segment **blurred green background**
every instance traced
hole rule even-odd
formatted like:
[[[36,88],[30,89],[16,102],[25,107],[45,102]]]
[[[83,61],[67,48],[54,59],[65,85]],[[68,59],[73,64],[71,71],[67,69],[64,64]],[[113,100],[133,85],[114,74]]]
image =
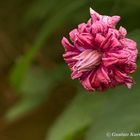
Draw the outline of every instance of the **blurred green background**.
[[[81,86],[77,80],[71,80],[70,76],[70,72],[63,60],[62,55],[64,51],[61,45],[61,40],[63,36],[68,36],[68,32],[77,26],[80,22],[86,22],[89,18],[89,7],[91,7],[102,14],[111,15],[120,15],[122,19],[119,24],[127,28],[128,36],[129,37],[137,41],[139,50],[140,38],[140,0],[55,0],[6,0],[4,1],[0,1],[0,140],[109,140],[139,140],[140,137],[107,137],[107,132],[112,133],[131,132],[140,133],[140,58],[137,59],[138,68],[136,72],[133,76],[136,83],[131,90],[121,86],[103,93],[98,93],[96,92],[92,94],[85,91]]]

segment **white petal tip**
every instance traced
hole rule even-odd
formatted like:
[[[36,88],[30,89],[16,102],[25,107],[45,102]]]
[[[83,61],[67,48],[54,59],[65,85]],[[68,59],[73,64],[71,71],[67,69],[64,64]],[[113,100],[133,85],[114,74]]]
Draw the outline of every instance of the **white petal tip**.
[[[95,12],[90,6],[89,10],[90,8],[90,14],[93,14]]]

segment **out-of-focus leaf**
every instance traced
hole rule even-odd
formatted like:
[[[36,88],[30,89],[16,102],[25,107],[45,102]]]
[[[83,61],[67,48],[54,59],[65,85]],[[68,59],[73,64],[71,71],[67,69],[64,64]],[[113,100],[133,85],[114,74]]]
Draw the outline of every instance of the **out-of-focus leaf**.
[[[72,1],[70,0],[61,0],[61,4],[59,0],[38,0],[34,2],[31,6],[27,12],[27,14],[25,14],[25,18],[24,22],[25,21],[24,23],[27,25],[35,21],[38,21],[43,19],[47,19],[49,18],[58,12],[58,9],[62,9],[63,7],[67,6],[68,3]]]
[[[137,42],[139,51],[140,49],[140,29],[135,29],[135,30],[129,33],[128,36],[129,38],[133,39]]]
[[[24,95],[26,94],[28,96],[32,96],[32,95],[34,96],[40,94],[38,95],[43,94],[48,90],[52,83],[53,79],[54,78],[50,77],[49,72],[46,71],[38,67],[32,67],[28,73],[26,75],[23,80],[20,88],[20,92],[24,94]]]
[[[35,1],[31,6],[25,15],[25,19],[24,20],[26,25],[28,25],[28,24],[33,22],[34,21],[39,20],[45,18],[45,16],[53,9],[51,8],[55,6],[55,1],[57,0],[37,0],[39,1]]]
[[[140,4],[140,1],[138,0],[132,0],[134,1],[128,0],[123,0],[126,4],[130,4],[131,6],[135,6],[139,8]]]
[[[32,48],[22,57],[20,61],[13,69],[10,76],[10,80],[13,85],[17,88],[19,88],[21,84],[21,82],[31,63],[33,59],[33,58],[42,46],[46,39],[48,37],[64,22],[68,17],[69,19],[69,14],[74,12],[76,10],[84,5],[85,3],[84,1],[82,2],[78,0],[68,3],[64,8],[58,10],[57,15],[55,12],[55,15],[48,21],[47,19],[47,21],[42,28],[42,29],[38,35],[38,36]]]
[[[91,128],[88,132],[87,135],[86,140],[108,140],[110,137],[111,139],[112,140],[128,140],[126,139],[130,137],[123,137],[112,136],[113,134],[112,135],[113,132],[120,133],[125,133],[134,132],[135,128],[137,128],[138,125],[140,125],[140,111],[139,113],[140,107],[140,101],[139,103],[140,96],[140,92],[139,81],[140,83],[139,77],[140,75],[138,71],[137,74],[135,76],[136,83],[134,87],[130,90],[126,89],[127,88],[120,87],[116,89],[114,89],[113,93],[114,95],[108,100],[107,100],[106,104],[102,107],[100,111],[104,113],[96,119],[96,123],[95,120]],[[132,137],[130,138],[134,139],[134,137]]]
[[[24,77],[24,79],[23,79],[19,90],[21,93],[22,94],[21,99],[19,99],[17,103],[8,110],[5,116],[8,121],[13,121],[21,117],[26,114],[32,110],[36,108],[45,101],[46,101],[51,89],[57,85],[66,75],[68,71],[69,70],[65,70],[65,68],[62,64],[62,67],[61,65],[55,69],[51,71],[46,71],[39,68],[33,67]],[[64,72],[65,71],[65,74]]]
[[[130,90],[125,87],[120,86],[107,91],[107,92],[103,94],[99,93],[87,94],[86,92],[82,92],[77,95],[77,96],[64,112],[58,119],[48,134],[46,140],[74,140],[74,136],[81,130],[86,130],[81,133],[87,133],[87,135],[86,139],[89,140],[105,140],[109,138],[106,135],[107,132],[122,131],[124,132],[129,131],[129,132],[133,129],[139,124],[140,124],[140,119],[139,121],[140,114],[138,111],[140,108],[139,97],[140,99],[140,89],[138,84],[139,82],[139,78],[138,78],[140,75],[138,71],[136,74],[134,74],[135,79],[136,83],[132,89]],[[115,140],[116,137],[111,138]],[[94,126],[92,127],[90,129],[90,126]]]
[[[140,8],[135,5],[130,3],[129,4],[129,0],[118,0],[113,2],[116,3],[118,2],[116,1],[120,1],[119,4],[114,13],[117,14],[121,14],[119,15],[123,16],[123,20],[126,16],[128,21],[128,16],[133,15],[131,14],[135,14],[135,12]],[[129,20],[131,23],[130,19]]]
[[[30,98],[32,97],[29,98],[25,97],[27,98],[23,98],[19,101],[13,106],[11,107],[5,115],[5,118],[9,123],[15,121],[15,120],[20,118],[22,117],[29,112],[40,105],[43,101],[45,98],[43,97],[39,97],[41,98],[37,97],[33,98],[35,97]]]
[[[98,110],[105,100],[105,95],[101,94],[96,95],[92,94],[89,94],[85,92],[80,92],[77,96],[68,107],[64,112],[58,119],[52,128],[47,137],[46,140],[72,140],[74,136],[75,135],[81,130],[85,130],[86,132],[86,128],[88,128],[98,113],[99,115],[100,113]]]
[[[113,0],[98,0],[98,2],[111,2]]]
[[[73,12],[84,5],[85,3],[84,1],[82,2],[78,0],[71,2],[66,5],[66,6],[61,9],[59,9],[59,11],[53,15],[51,19],[49,21],[47,20],[45,24],[44,22],[44,27],[43,25],[42,29],[38,35],[37,39],[35,43],[37,46],[42,45],[42,42],[44,42],[46,38],[47,37],[51,35],[63,22],[70,18],[69,15],[69,14],[73,14]],[[58,24],[55,24],[56,23]]]
[[[46,71],[43,70],[39,68],[33,68],[26,74],[22,82],[21,86],[19,90],[22,94],[22,96],[16,104],[12,107],[11,108],[6,114],[6,118],[8,121],[12,121],[16,119],[21,117],[23,115],[27,113],[34,108],[38,106],[45,100],[46,100],[50,89],[52,85],[52,80],[51,78]]]

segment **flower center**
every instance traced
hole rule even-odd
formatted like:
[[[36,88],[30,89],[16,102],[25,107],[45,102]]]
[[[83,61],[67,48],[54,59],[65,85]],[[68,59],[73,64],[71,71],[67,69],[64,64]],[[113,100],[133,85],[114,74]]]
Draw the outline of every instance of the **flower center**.
[[[81,72],[88,71],[92,70],[93,69],[101,63],[102,56],[101,52],[100,52],[96,50],[86,49],[88,50],[83,51],[82,53],[77,56],[73,57],[74,60],[77,60],[77,63],[73,66],[73,70],[77,70]]]

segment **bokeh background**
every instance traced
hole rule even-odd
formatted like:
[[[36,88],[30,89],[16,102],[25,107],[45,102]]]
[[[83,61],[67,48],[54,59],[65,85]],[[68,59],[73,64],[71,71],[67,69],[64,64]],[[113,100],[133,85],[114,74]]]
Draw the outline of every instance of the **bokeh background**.
[[[104,93],[88,93],[83,89],[77,80],[71,80],[70,76],[70,72],[63,60],[62,55],[64,51],[61,45],[61,40],[63,36],[68,36],[68,32],[77,26],[80,22],[86,22],[89,18],[89,7],[91,7],[102,14],[111,15],[120,15],[122,19],[119,24],[127,28],[128,36],[129,37],[137,41],[139,50],[140,38],[140,0],[6,0],[4,1],[0,1],[0,140],[109,140],[139,140],[140,137],[107,137],[106,132],[131,132],[140,133],[140,60],[138,56],[137,62],[138,66],[136,73],[133,76],[136,83],[131,90],[121,86],[114,89],[111,89]]]

